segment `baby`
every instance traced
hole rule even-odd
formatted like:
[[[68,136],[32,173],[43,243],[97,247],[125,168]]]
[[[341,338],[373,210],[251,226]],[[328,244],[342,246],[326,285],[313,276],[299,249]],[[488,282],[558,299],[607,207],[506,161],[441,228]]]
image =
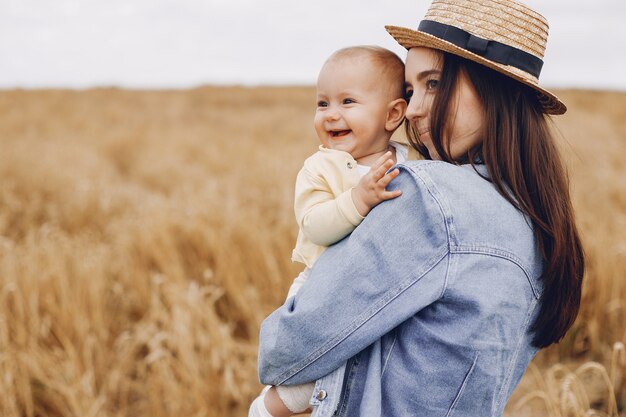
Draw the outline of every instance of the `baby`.
[[[391,51],[376,46],[357,46],[339,50],[331,55],[321,69],[317,82],[317,107],[314,119],[315,130],[321,143],[318,151],[306,160],[296,179],[294,206],[299,232],[292,259],[306,266],[290,287],[287,298],[294,296],[307,279],[311,267],[326,247],[344,238],[356,228],[372,208],[383,201],[397,197],[402,193],[398,190],[387,191],[386,187],[399,173],[399,169],[389,170],[396,162],[402,162],[408,158],[408,149],[403,145],[390,141],[392,134],[403,121],[406,108],[404,97],[404,65],[400,58]],[[266,387],[250,406],[249,417],[282,417],[308,410],[314,382],[306,385]]]

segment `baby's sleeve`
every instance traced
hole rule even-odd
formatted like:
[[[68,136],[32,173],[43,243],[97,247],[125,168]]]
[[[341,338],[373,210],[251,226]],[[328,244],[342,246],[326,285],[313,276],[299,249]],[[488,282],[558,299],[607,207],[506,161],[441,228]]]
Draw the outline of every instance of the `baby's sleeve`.
[[[339,241],[349,234],[360,224],[363,219],[356,208],[352,199],[351,191],[352,187],[337,194],[323,176],[313,171],[306,164],[299,173],[296,180],[294,208],[297,221],[301,232],[313,243],[320,246],[329,246]]]

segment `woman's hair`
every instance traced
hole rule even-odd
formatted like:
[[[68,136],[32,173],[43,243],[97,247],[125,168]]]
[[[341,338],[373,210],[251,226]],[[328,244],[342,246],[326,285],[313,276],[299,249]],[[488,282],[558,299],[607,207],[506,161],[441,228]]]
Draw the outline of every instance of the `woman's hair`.
[[[531,219],[538,248],[544,260],[544,269],[541,277],[544,287],[540,302],[540,311],[532,326],[534,346],[543,347],[559,341],[574,322],[579,310],[584,263],[584,254],[575,223],[569,192],[569,182],[545,114],[535,91],[509,77],[476,63],[444,52],[442,73],[431,113],[431,139],[442,160],[453,163],[485,163],[489,179],[509,202]],[[450,120],[454,118],[452,104],[460,71],[464,71],[479,96],[485,111],[485,129],[482,142],[454,161],[450,154],[450,143],[444,143]],[[420,141],[416,131],[407,123],[407,135],[412,145],[424,156],[430,159],[428,151]]]

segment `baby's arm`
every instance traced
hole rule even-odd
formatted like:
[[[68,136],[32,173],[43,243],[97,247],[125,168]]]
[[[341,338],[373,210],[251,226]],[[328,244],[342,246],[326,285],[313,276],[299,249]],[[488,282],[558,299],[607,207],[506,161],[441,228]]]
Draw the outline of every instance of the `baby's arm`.
[[[387,152],[374,163],[369,173],[365,175],[355,187],[335,196],[330,188],[316,172],[312,172],[305,167],[298,175],[296,182],[295,205],[296,218],[301,231],[310,241],[319,246],[329,246],[341,240],[355,229],[374,206],[385,200],[397,197],[402,193],[398,190],[389,192],[384,189],[398,174],[398,170],[386,172],[394,163],[391,157],[391,152]]]
[[[393,171],[387,172],[395,163],[391,158],[391,152],[388,152],[375,161],[370,170],[365,176],[363,176],[357,186],[352,189],[352,199],[360,215],[364,217],[368,214],[371,209],[383,201],[395,198],[401,195],[401,190],[387,191],[386,188],[389,184],[399,173],[399,169],[394,169]]]
[[[340,175],[330,166],[308,166],[305,162],[305,166],[299,173],[296,181],[295,200],[294,208],[297,222],[301,232],[311,242],[316,245],[325,247],[334,244],[352,232],[364,218],[359,213],[352,199],[350,187],[343,192],[336,194],[337,190],[333,190],[327,181],[326,176]],[[330,172],[325,171],[328,167]]]

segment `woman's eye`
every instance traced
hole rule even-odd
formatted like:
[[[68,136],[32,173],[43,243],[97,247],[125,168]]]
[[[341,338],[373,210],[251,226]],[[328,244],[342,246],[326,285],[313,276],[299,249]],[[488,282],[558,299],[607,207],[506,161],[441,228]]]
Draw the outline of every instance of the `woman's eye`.
[[[355,103],[355,100],[354,100],[350,98],[347,98],[343,100],[343,104],[351,104]]]
[[[438,85],[438,80],[434,79],[430,79],[432,80],[428,80],[426,83],[427,88],[430,90],[436,89]]]
[[[317,103],[317,107],[327,107],[328,105],[329,104],[325,101],[318,101]]]

